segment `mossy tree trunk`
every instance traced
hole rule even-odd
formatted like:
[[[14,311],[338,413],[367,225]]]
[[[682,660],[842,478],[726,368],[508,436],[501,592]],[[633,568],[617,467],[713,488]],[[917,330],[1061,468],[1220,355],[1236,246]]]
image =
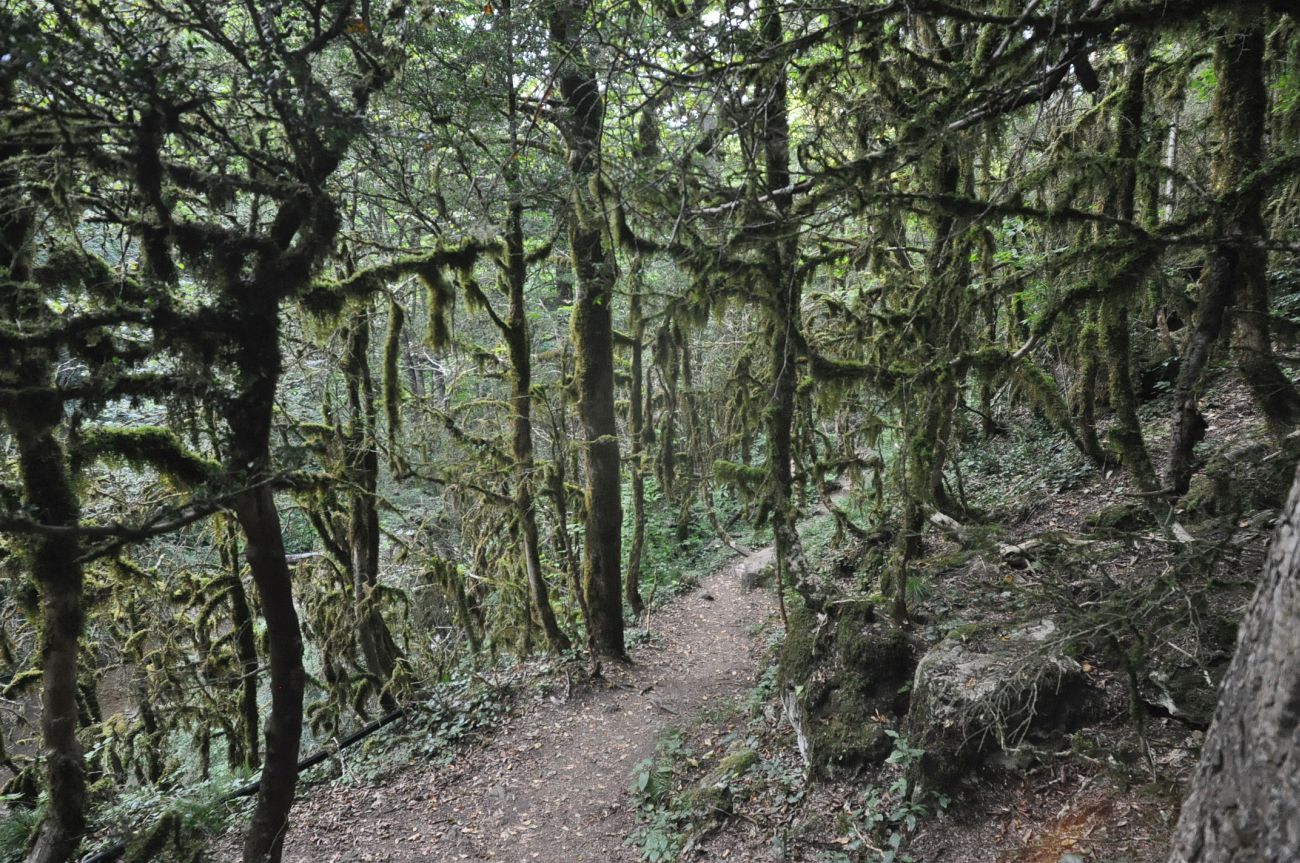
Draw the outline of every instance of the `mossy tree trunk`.
[[[79,724],[78,689],[80,643],[84,623],[83,576],[79,542],[74,535],[35,534],[22,543],[30,574],[40,595],[39,645],[42,680],[41,730],[48,804],[28,856],[29,863],[61,863],[71,858],[85,833],[86,773],[83,748],[77,736]],[[15,441],[23,502],[38,523],[74,531],[80,521],[80,504],[70,477],[63,447],[56,433],[65,416],[62,398],[54,385],[55,356],[50,350],[11,348],[0,360],[0,384],[8,393],[2,408],[3,419]],[[9,322],[27,322],[47,316],[43,300],[30,289],[30,253],[36,214],[18,190],[18,176],[7,168],[0,172],[0,189],[6,193],[0,211],[0,306]],[[9,119],[10,78],[5,77],[0,95],[0,121]],[[21,149],[0,143],[0,165],[23,154]]]
[[[633,528],[624,583],[626,600],[633,613],[639,616],[644,610],[644,603],[640,590],[646,526],[644,458],[646,414],[644,404],[644,352],[645,324],[642,307],[641,260],[637,255],[631,264],[628,281],[630,288],[629,315],[631,346],[630,424],[628,430],[630,439],[631,485],[633,509]]]
[[[1221,143],[1215,166],[1215,190],[1222,198],[1223,229],[1216,235],[1229,239],[1212,253],[1232,260],[1236,287],[1233,354],[1244,381],[1272,430],[1281,437],[1300,423],[1300,393],[1277,364],[1272,345],[1270,320],[1272,312],[1267,275],[1267,253],[1262,244],[1268,238],[1263,212],[1266,190],[1249,178],[1265,161],[1264,137],[1269,108],[1264,76],[1267,19],[1260,10],[1244,4],[1228,12],[1227,30],[1215,40],[1215,70],[1218,82],[1213,107]]]
[[[532,413],[533,408],[531,339],[525,295],[528,259],[525,247],[524,214],[517,158],[521,149],[518,95],[515,83],[516,65],[513,5],[506,0],[500,8],[507,31],[507,57],[502,85],[506,94],[506,114],[512,155],[504,167],[504,178],[508,196],[506,220],[503,282],[508,299],[508,312],[504,321],[492,314],[508,346],[512,379],[511,402],[515,516],[522,539],[523,563],[533,612],[551,651],[563,652],[572,646],[569,638],[560,627],[551,604],[550,590],[542,567],[534,485],[536,471]]]
[[[244,585],[235,527],[222,517],[218,528],[224,564],[227,568],[230,581],[229,599],[240,673],[239,686],[239,741],[229,741],[230,765],[255,771],[261,764],[260,737],[260,717],[258,693],[260,663],[257,648],[253,614]]]
[[[559,87],[563,116],[559,124],[568,144],[572,210],[568,240],[578,284],[571,328],[575,348],[579,411],[585,450],[585,538],[583,552],[583,587],[590,619],[589,644],[595,655],[621,659],[626,657],[621,586],[621,546],[622,512],[618,433],[615,413],[612,317],[616,266],[605,241],[606,224],[596,187],[599,183],[604,100],[581,43],[584,4],[561,0],[553,7],[549,22],[552,41],[564,57],[555,75]]]
[[[1100,376],[1098,311],[1096,302],[1090,302],[1083,313],[1083,325],[1079,331],[1077,346],[1080,363],[1077,390],[1077,419],[1078,437],[1083,453],[1099,468],[1106,468],[1112,460],[1109,454],[1102,446],[1097,434],[1097,418],[1096,411],[1098,383]]]
[[[267,631],[270,708],[263,732],[265,754],[260,787],[243,851],[244,863],[276,863],[281,859],[285,833],[297,783],[297,765],[302,729],[305,678],[302,637],[282,535],[280,517],[269,481],[272,413],[281,367],[279,344],[280,294],[276,287],[253,279],[227,286],[238,324],[229,335],[234,339],[238,389],[225,411],[230,437],[227,468],[233,480],[243,488],[231,505],[245,538],[245,553]]]
[[[1213,235],[1218,238],[1209,252],[1201,276],[1195,324],[1183,355],[1176,387],[1176,408],[1164,485],[1174,494],[1186,493],[1195,465],[1194,448],[1204,437],[1207,424],[1198,407],[1205,370],[1235,302],[1235,358],[1250,391],[1271,426],[1279,432],[1291,428],[1300,416],[1300,395],[1278,367],[1271,346],[1264,238],[1263,188],[1242,186],[1263,159],[1263,136],[1267,107],[1263,80],[1264,20],[1250,7],[1220,13],[1228,17],[1214,39],[1215,90],[1212,103],[1212,123],[1218,143],[1212,159],[1213,190],[1217,198]]]
[[[1097,319],[1098,335],[1106,361],[1110,402],[1115,418],[1110,436],[1121,463],[1139,489],[1145,492],[1157,492],[1159,485],[1146,445],[1137,408],[1137,399],[1130,373],[1130,324],[1128,302],[1139,293],[1140,285],[1111,285],[1107,297],[1101,301]],[[1135,203],[1138,180],[1137,162],[1143,147],[1146,75],[1150,52],[1149,40],[1144,36],[1130,40],[1126,70],[1121,79],[1115,117],[1113,154],[1116,174],[1106,207],[1110,214],[1123,221],[1133,221],[1136,215]]]
[[[524,561],[532,606],[550,649],[561,653],[571,647],[570,638],[561,630],[551,605],[550,592],[541,563],[539,532],[533,488],[535,465],[532,418],[531,352],[525,300],[526,264],[522,223],[522,205],[516,200],[510,204],[506,242],[506,278],[509,294],[509,311],[505,333],[511,362],[512,386],[511,393],[515,492],[514,504],[522,535]]]
[[[48,803],[27,863],[59,863],[71,859],[85,831],[86,774],[82,747],[77,735],[79,713],[77,695],[78,661],[83,623],[83,575],[79,557],[80,544],[72,537],[42,536],[33,538],[27,550],[33,577],[40,590],[42,695],[41,727]],[[6,411],[8,424],[16,439],[24,499],[39,523],[64,527],[76,527],[80,508],[67,472],[63,450],[53,431],[62,412],[56,394],[50,389],[48,410],[21,404]]]
[[[760,9],[760,40],[776,55],[767,59],[759,81],[763,98],[757,119],[762,150],[761,190],[767,201],[749,217],[765,226],[755,232],[762,249],[764,333],[768,348],[768,388],[765,413],[767,442],[766,491],[773,533],[779,591],[792,587],[811,603],[817,602],[808,583],[808,565],[797,529],[797,504],[793,474],[794,452],[793,433],[796,416],[799,373],[802,284],[797,268],[798,234],[791,216],[792,201],[789,191],[791,168],[787,72],[779,48],[785,35],[780,6],[772,0],[765,0]]]
[[[377,434],[378,414],[369,358],[371,328],[369,307],[364,305],[353,314],[348,325],[343,365],[350,415],[345,441],[348,480],[348,548],[357,638],[367,671],[380,689],[380,703],[386,711],[395,709],[398,702],[388,686],[402,653],[382,616],[379,598],[380,532],[378,505],[378,486],[380,463]]]
[[[942,482],[951,431],[951,415],[956,406],[958,383],[953,372],[945,369],[923,384],[909,383],[899,395],[903,403],[901,414],[902,437],[897,467],[902,505],[902,519],[890,565],[882,570],[882,592],[892,597],[892,615],[900,622],[907,618],[907,584],[912,562],[921,555],[927,506],[932,504],[940,510],[963,515],[961,506],[950,498]],[[927,280],[922,292],[912,303],[916,341],[930,353],[922,360],[956,356],[962,348],[961,301],[970,274],[969,249],[965,237],[967,222],[940,211],[930,217],[931,244],[926,261]],[[943,142],[930,157],[921,174],[928,189],[940,195],[954,194],[970,174],[951,142]]]

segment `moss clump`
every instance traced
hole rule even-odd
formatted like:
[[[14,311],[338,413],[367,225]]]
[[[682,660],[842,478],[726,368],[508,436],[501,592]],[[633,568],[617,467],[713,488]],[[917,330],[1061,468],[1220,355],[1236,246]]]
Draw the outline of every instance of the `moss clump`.
[[[1105,508],[1088,516],[1085,521],[1088,527],[1101,532],[1131,532],[1148,526],[1153,522],[1149,509],[1138,503],[1124,503]]]
[[[778,682],[783,690],[795,689],[808,716],[813,768],[818,771],[876,762],[887,757],[893,745],[880,718],[900,715],[907,709],[907,688],[915,663],[913,645],[905,632],[889,619],[878,618],[873,603],[862,601],[831,606],[827,613],[814,614],[801,604],[792,609],[778,672]]]
[[[132,428],[106,427],[93,429],[80,435],[74,453],[74,469],[78,470],[86,463],[101,459],[128,464],[134,468],[151,468],[178,485],[185,487],[200,486],[220,475],[220,465],[188,450],[174,432],[160,427],[143,426]]]
[[[758,753],[749,748],[745,747],[728,754],[719,762],[718,771],[722,776],[733,777],[740,776],[756,764],[759,759]]]

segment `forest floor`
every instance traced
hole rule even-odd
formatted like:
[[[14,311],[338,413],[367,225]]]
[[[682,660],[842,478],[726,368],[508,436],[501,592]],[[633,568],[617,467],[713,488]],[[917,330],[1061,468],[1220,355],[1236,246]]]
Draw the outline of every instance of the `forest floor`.
[[[306,785],[293,811],[286,861],[416,861],[511,860],[559,863],[684,859],[842,863],[891,859],[921,863],[1157,863],[1164,859],[1183,784],[1195,763],[1203,731],[1148,704],[1142,741],[1130,717],[1127,679],[1113,657],[1085,639],[1077,649],[1095,706],[1085,725],[988,763],[968,777],[941,815],[931,800],[924,810],[900,808],[896,786],[901,770],[894,762],[809,781],[774,685],[780,629],[773,590],[745,590],[773,560],[770,548],[732,559],[639,623],[629,665],[609,664],[597,680],[554,660],[522,674],[534,683],[515,689],[508,714],[456,749],[450,761],[402,753],[392,740],[374,739],[381,771]],[[931,645],[960,627],[1006,627],[1051,616],[1068,627],[1080,604],[1072,593],[1095,568],[1106,567],[1113,605],[1139,601],[1140,642],[1154,657],[1186,652],[1164,606],[1146,592],[1176,566],[1193,574],[1195,586],[1230,637],[1262,560],[1271,524],[1271,503],[1252,515],[1190,526],[1197,539],[1178,556],[1148,526],[1099,532],[1090,525],[1099,514],[1132,502],[1122,472],[1092,472],[1062,441],[1028,434],[986,443],[968,464],[967,486],[980,505],[1002,504],[995,539],[1015,543],[1041,536],[1088,537],[1085,560],[1059,555],[1016,570],[1000,559],[995,542],[967,549],[940,534],[929,536],[914,635]],[[1210,453],[1238,450],[1259,436],[1239,386],[1221,378],[1206,399]],[[829,534],[832,521],[821,509],[804,522],[806,548],[814,565],[832,573],[849,547]],[[1144,408],[1154,451],[1165,447],[1167,405],[1157,401]],[[237,826],[215,847],[215,859],[236,860]],[[1253,474],[1230,461],[1223,470],[1241,480],[1233,488],[1254,488]],[[1210,657],[1220,668],[1231,652],[1222,648]],[[891,857],[888,845],[897,835],[903,846]]]
[[[284,858],[288,861],[431,861],[500,860],[575,863],[641,859],[637,850],[623,843],[636,826],[628,792],[634,766],[654,753],[656,740],[665,726],[706,717],[750,690],[775,603],[770,591],[744,591],[741,578],[770,564],[773,552],[767,548],[731,561],[645,621],[654,638],[631,649],[631,664],[607,663],[602,676],[568,697],[545,698],[520,708],[482,746],[465,748],[449,766],[414,765],[364,785],[338,781],[310,788],[295,806]]]

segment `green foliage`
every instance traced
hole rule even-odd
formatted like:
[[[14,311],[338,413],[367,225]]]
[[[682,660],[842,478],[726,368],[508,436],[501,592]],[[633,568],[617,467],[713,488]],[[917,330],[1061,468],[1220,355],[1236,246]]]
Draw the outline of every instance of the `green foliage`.
[[[636,847],[646,863],[669,863],[688,853],[729,815],[741,780],[761,765],[761,760],[757,752],[745,745],[736,745],[711,767],[700,762],[678,729],[671,729],[659,738],[654,756],[637,764],[633,770],[631,792],[637,804],[638,828],[626,839],[626,844]],[[696,774],[704,772],[703,779]]]
[[[945,811],[951,802],[946,796],[930,794],[921,802],[910,791],[905,771],[924,754],[923,750],[913,747],[895,731],[889,729],[886,733],[894,740],[894,748],[886,762],[901,771],[888,785],[869,783],[859,793],[858,802],[840,821],[840,831],[848,837],[844,845],[844,853],[854,855],[853,859],[878,863],[912,863],[913,858],[905,853],[906,839],[917,832],[923,820],[935,813]]]
[[[12,800],[9,810],[0,820],[0,863],[19,863],[25,858],[28,847],[41,818],[41,809],[12,805]]]

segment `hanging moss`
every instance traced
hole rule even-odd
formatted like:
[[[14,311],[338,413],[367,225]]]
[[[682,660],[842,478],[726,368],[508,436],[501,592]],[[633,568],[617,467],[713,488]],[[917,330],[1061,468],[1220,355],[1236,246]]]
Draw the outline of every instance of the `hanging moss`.
[[[99,427],[82,433],[78,438],[72,456],[73,470],[79,472],[88,463],[101,459],[128,464],[133,467],[153,469],[171,481],[183,487],[193,487],[201,485],[220,475],[220,464],[189,451],[174,432],[157,426],[129,427]]]
[[[439,264],[422,267],[418,274],[426,290],[427,304],[429,312],[427,336],[432,347],[436,349],[442,349],[448,346],[451,340],[449,320],[453,310],[455,295],[453,286],[444,267]]]
[[[714,460],[712,467],[714,475],[721,482],[748,491],[754,491],[761,487],[767,478],[767,468],[750,466],[722,459]]]

